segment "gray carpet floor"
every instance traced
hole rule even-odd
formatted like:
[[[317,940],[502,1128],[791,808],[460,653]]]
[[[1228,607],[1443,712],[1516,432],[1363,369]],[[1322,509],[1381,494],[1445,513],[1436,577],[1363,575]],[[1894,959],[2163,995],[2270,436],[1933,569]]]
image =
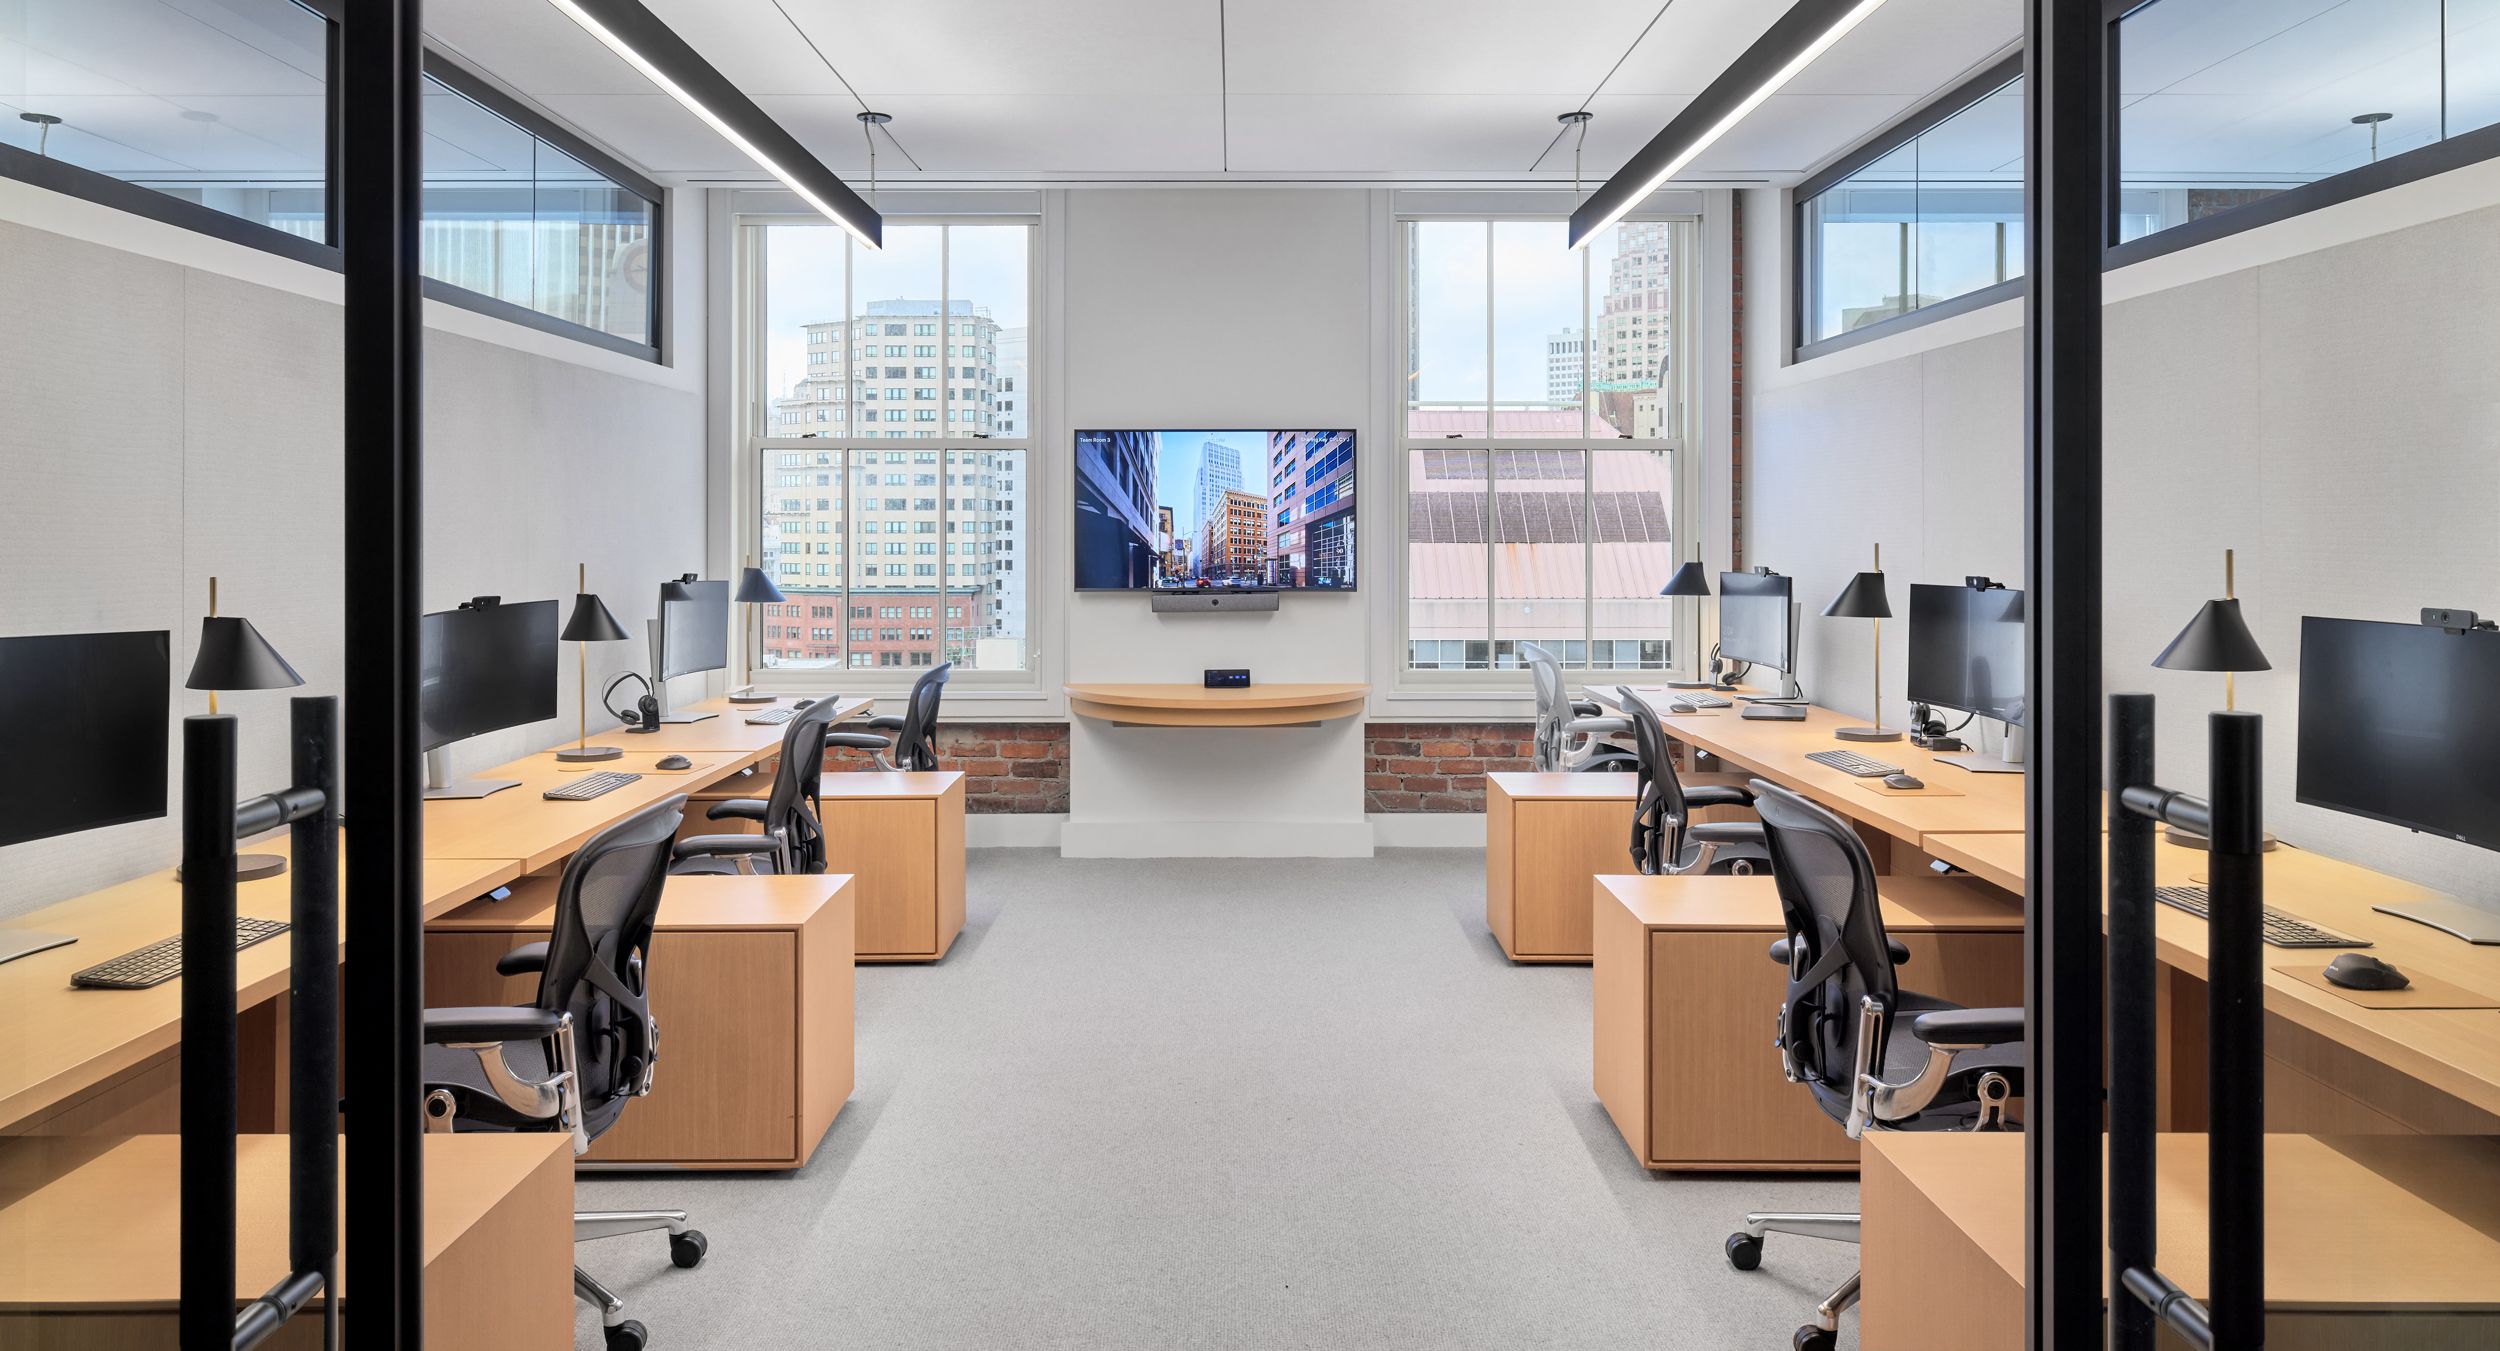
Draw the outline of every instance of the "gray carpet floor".
[[[581,1205],[686,1207],[712,1240],[705,1266],[677,1271],[656,1235],[585,1244],[583,1265],[619,1290],[660,1351],[682,1348],[1778,1348],[1856,1261],[1851,1247],[1775,1237],[1761,1271],[1732,1272],[1719,1244],[1747,1208],[1854,1209],[1855,1183],[1832,1178],[1663,1178],[1639,1169],[1590,1089],[1590,975],[1585,967],[1512,967],[1485,929],[1480,851],[1390,851],[1370,860],[1061,860],[1053,850],[973,851],[967,928],[943,964],[858,971],[858,1089],[807,1167],[786,1175],[585,1175]],[[601,1346],[595,1319],[583,1311],[578,1346]]]

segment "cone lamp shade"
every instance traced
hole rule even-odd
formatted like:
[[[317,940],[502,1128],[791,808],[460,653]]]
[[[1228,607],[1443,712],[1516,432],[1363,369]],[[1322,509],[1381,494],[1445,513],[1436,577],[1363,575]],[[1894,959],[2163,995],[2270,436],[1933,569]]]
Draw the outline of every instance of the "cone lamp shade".
[[[782,603],[788,598],[759,567],[749,566],[743,569],[733,598],[735,602],[745,604],[768,603]]]
[[[1694,597],[1707,597],[1712,594],[1703,565],[1696,559],[1682,564],[1658,594],[1669,597],[1689,596]]]
[[[2235,550],[2225,550],[2225,597],[2205,601],[2188,623],[2151,663],[2158,669],[2224,673],[2227,710],[2236,708],[2236,673],[2271,670],[2270,663],[2248,627],[2235,594]],[[2209,848],[2208,839],[2181,827],[2167,826],[2164,838],[2185,848]],[[2278,842],[2270,832],[2262,835],[2261,848],[2271,850]]]
[[[1870,620],[1874,622],[1874,697],[1872,726],[1836,728],[1835,735],[1840,740],[1864,742],[1888,742],[1902,739],[1901,731],[1882,728],[1881,721],[1881,622],[1892,616],[1878,543],[1875,547],[1873,570],[1858,572],[1822,613],[1826,617]]]
[[[748,662],[749,684],[728,694],[729,702],[736,705],[758,705],[776,702],[776,696],[758,691],[752,682],[752,673],[763,665],[763,654],[755,641],[753,608],[744,610],[744,629],[742,641],[742,659]],[[752,556],[742,570],[732,598],[733,602],[745,606],[782,603],[788,598],[761,568],[754,566]]]
[[[186,678],[185,688],[208,692],[210,714],[218,713],[218,691],[290,688],[304,685],[303,678],[245,617],[217,615],[217,578],[211,577],[209,613],[203,620],[194,663]],[[280,875],[286,870],[286,859],[279,854],[245,853],[236,856],[238,882]]]
[[[579,565],[576,602],[559,635],[559,640],[577,643],[578,678],[577,689],[580,721],[576,747],[558,750],[555,757],[560,763],[577,764],[612,760],[622,757],[621,748],[610,746],[591,747],[587,742],[587,643],[622,640],[630,636],[597,594],[586,591],[586,565]]]

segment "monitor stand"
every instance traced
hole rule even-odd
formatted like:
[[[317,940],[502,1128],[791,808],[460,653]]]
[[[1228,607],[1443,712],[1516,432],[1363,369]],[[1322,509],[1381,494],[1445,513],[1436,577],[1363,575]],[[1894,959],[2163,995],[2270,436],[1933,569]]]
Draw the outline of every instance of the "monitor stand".
[[[0,964],[41,952],[76,943],[79,939],[73,935],[14,928],[0,928]]]
[[[483,798],[502,790],[519,786],[520,780],[494,780],[478,779],[454,781],[450,778],[446,749],[439,747],[425,753],[426,775],[423,797],[427,800],[462,800]]]
[[[1739,695],[1741,701],[1758,704],[1805,704],[1807,699],[1792,672],[1782,672],[1779,693],[1766,695]],[[1712,688],[1732,691],[1740,687],[1733,685],[1719,685]]]
[[[2020,774],[2026,772],[2027,733],[2019,726],[2008,724],[2002,755],[1992,755],[1982,752],[1935,755],[1935,761],[1975,773],[1994,774]]]

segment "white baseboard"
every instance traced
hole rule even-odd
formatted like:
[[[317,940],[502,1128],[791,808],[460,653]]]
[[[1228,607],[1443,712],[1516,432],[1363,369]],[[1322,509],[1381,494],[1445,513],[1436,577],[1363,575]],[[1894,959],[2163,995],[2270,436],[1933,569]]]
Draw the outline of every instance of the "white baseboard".
[[[1130,858],[1183,857],[1300,857],[1369,858],[1375,850],[1372,826],[1366,821],[1270,822],[1067,821],[1060,832],[1060,846],[1063,857]]]
[[[1486,841],[1486,818],[1482,812],[1468,813],[1374,813],[1367,816],[1378,846],[1385,848],[1483,848]]]
[[[968,848],[1055,848],[1060,845],[1062,828],[1068,819],[1066,813],[968,813],[966,817],[966,844]]]

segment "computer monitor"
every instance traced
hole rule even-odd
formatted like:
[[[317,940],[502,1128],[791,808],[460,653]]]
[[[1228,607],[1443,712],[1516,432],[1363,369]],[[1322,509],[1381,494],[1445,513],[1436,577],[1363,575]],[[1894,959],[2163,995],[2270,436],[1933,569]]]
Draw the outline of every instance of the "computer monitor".
[[[1959,710],[2011,724],[2022,724],[2026,705],[2024,592],[2005,588],[1914,584],[1910,589],[1909,657],[1906,695],[1914,702]]]
[[[725,668],[728,663],[728,647],[730,592],[728,582],[695,580],[669,584],[663,588],[658,611],[661,636],[658,675],[663,680]],[[690,598],[672,601],[668,591],[681,587]]]
[[[167,813],[171,696],[169,631],[143,631],[0,637],[0,766],[0,847],[163,816]]]
[[[2500,686],[2500,632],[2453,632],[2429,625],[2310,617],[2302,619],[2296,781],[2298,801],[2500,851]]]
[[[1794,624],[1791,577],[1766,571],[1720,573],[1719,654],[1726,661],[1764,667],[1785,674],[1794,671]]]
[[[450,782],[440,750],[454,742],[502,729],[558,717],[558,602],[550,601],[484,604],[421,616],[419,649],[419,747],[428,753],[427,797],[481,797],[517,782],[494,780]]]

